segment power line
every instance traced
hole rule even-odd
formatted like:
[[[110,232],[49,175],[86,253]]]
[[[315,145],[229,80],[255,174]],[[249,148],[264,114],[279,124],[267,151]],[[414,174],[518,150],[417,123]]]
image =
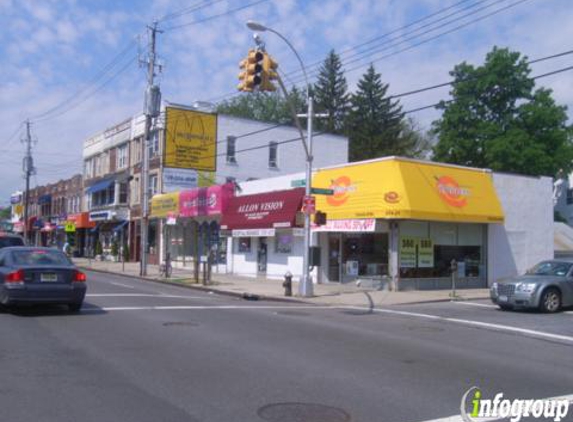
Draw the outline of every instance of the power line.
[[[67,107],[63,108],[62,110],[55,114],[39,119],[34,122],[41,123],[58,117],[79,106],[99,92],[112,81],[127,70],[129,67],[131,65],[137,61],[137,57],[134,57],[127,61],[117,72],[113,74],[107,79],[85,96],[75,103],[69,103]]]
[[[271,0],[259,0],[254,2],[253,2],[221,13],[204,18],[183,24],[169,27],[165,28],[165,32],[170,31],[205,22],[219,18],[224,16],[229,15],[248,8],[265,2],[270,1]]]
[[[413,49],[447,35],[460,30],[466,27],[498,14],[523,3],[531,0],[520,0],[459,25],[448,30],[437,34],[429,38],[424,39],[416,43],[376,58],[369,57],[361,57],[345,62],[343,60],[343,65],[347,65],[360,62],[362,60],[367,59],[367,63],[362,63],[345,70],[346,74],[350,73],[363,67]],[[492,6],[491,4],[470,13],[434,28],[432,28],[417,35],[402,40],[394,44],[375,51],[375,53],[380,53],[389,49],[411,41],[452,24],[465,18],[476,14]],[[314,71],[310,76],[316,76],[320,72]],[[300,77],[295,82],[301,82]]]
[[[180,18],[182,16],[192,13],[220,2],[225,0],[214,0],[207,2],[200,2],[186,8],[184,8],[176,12],[170,13],[157,20],[159,22],[163,22],[168,20]]]
[[[133,40],[124,48],[90,80],[87,85],[46,111],[33,117],[32,120],[37,121],[42,121],[50,119],[50,114],[56,113],[55,116],[58,116],[64,113],[61,113],[57,114],[60,109],[66,109],[65,113],[71,109],[69,106],[74,103],[72,102],[85,93],[106,75],[111,69],[115,67],[136,44],[135,40]]]
[[[412,109],[404,112],[404,114],[408,114],[417,112],[436,107],[443,104],[448,104],[456,101],[453,99],[448,100],[443,100],[437,103]],[[550,76],[568,71],[573,70],[573,66],[570,66],[563,68],[535,76],[530,79],[535,80]]]

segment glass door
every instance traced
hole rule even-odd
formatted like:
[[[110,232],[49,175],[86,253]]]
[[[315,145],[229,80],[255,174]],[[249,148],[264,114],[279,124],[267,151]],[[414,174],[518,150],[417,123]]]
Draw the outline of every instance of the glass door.
[[[340,239],[340,234],[336,233],[337,234],[329,234],[328,244],[329,242],[328,251],[328,280],[331,282],[340,282],[340,265],[341,261],[340,252],[340,248],[341,244]]]

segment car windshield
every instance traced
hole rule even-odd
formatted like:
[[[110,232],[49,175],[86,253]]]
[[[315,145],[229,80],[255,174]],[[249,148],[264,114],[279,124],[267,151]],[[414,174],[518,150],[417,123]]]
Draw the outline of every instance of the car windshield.
[[[0,248],[8,247],[13,246],[24,246],[23,240],[21,238],[17,237],[0,237]]]
[[[57,250],[46,250],[40,249],[36,250],[32,249],[33,250],[24,250],[12,251],[12,260],[17,265],[25,265],[30,266],[41,265],[39,266],[48,265],[69,266],[71,263],[65,254]]]
[[[537,275],[565,276],[566,276],[570,269],[573,264],[572,263],[551,261],[545,261],[538,264],[528,271],[528,274]]]

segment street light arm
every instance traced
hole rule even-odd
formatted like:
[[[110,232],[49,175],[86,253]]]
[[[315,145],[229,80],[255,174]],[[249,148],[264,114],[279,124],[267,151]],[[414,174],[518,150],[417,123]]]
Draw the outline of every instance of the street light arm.
[[[293,117],[293,120],[296,126],[299,131],[304,148],[307,160],[311,159],[311,152],[309,151],[309,147],[305,138],[303,130],[295,108],[293,102],[289,101],[289,97],[284,84],[281,77],[277,73],[277,80],[281,89],[282,90],[290,110]]]
[[[286,38],[281,34],[273,29],[267,27],[266,30],[275,34],[279,37],[288,45],[291,50],[295,55],[301,66],[304,75],[306,87],[306,91],[307,97],[309,97],[309,93],[310,87],[306,69],[302,60],[298,53],[294,47],[287,38]]]

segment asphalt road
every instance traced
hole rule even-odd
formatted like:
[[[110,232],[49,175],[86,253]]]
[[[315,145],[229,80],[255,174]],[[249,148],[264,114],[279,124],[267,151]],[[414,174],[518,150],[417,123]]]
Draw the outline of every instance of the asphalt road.
[[[508,398],[541,398],[573,394],[573,313],[554,315],[501,312],[482,301],[469,304],[443,303],[394,307],[377,312],[359,309],[339,309],[265,301],[251,301],[117,276],[89,273],[89,290],[84,309],[77,315],[69,315],[63,307],[45,307],[0,313],[0,412],[2,421],[78,422],[157,421],[317,422],[360,421],[418,422],[432,420],[458,414],[463,393],[476,384],[489,397],[500,391]],[[573,406],[565,420],[573,420]]]

